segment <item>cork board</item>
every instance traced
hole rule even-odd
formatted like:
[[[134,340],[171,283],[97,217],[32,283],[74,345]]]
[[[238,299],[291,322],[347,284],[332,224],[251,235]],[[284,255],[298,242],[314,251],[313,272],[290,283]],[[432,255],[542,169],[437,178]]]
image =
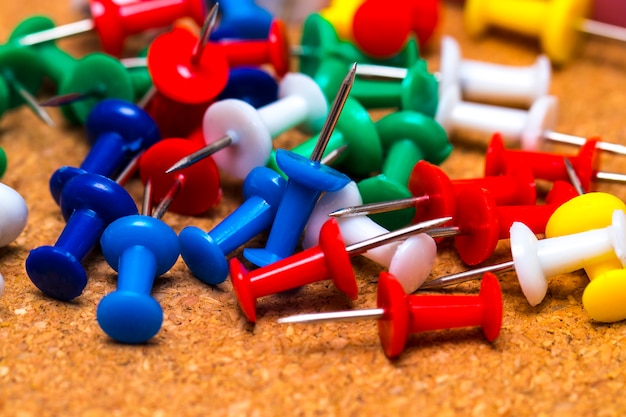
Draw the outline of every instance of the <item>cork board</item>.
[[[624,323],[605,325],[593,323],[582,308],[581,295],[588,281],[582,271],[552,278],[547,298],[537,307],[529,307],[513,273],[500,274],[504,300],[503,332],[493,345],[485,341],[479,329],[452,330],[411,336],[404,354],[391,362],[381,352],[375,322],[345,322],[304,326],[275,324],[278,317],[303,312],[369,308],[376,305],[376,280],[381,268],[364,259],[353,259],[361,297],[352,303],[326,282],[259,300],[257,325],[250,325],[240,313],[229,282],[213,287],[202,284],[189,273],[181,259],[171,271],[156,280],[153,294],[162,305],[166,319],[159,334],[148,343],[134,347],[115,343],[101,331],[94,317],[99,300],[116,287],[116,275],[96,251],[85,262],[90,279],[84,294],[69,304],[44,297],[29,281],[23,266],[30,249],[55,242],[64,225],[60,212],[49,196],[47,184],[51,173],[61,165],[78,166],[89,148],[81,129],[64,125],[60,112],[51,111],[60,128],[52,129],[39,122],[26,108],[6,113],[0,122],[0,144],[8,154],[10,166],[2,181],[21,192],[31,211],[26,231],[15,242],[0,250],[0,265],[8,286],[0,302],[0,414],[8,416],[105,416],[296,415],[300,416],[333,415],[622,415],[626,409],[624,387],[626,355],[620,345],[626,337]],[[586,136],[600,135],[608,141],[626,143],[623,109],[626,102],[626,57],[623,44],[589,38],[578,61],[554,73],[551,92],[561,99],[557,131]],[[468,39],[463,32],[461,8],[447,3],[440,31],[458,39],[464,58],[524,66],[534,61],[538,49],[536,41],[498,32],[479,40]],[[13,25],[35,12],[49,15],[61,24],[79,19],[65,1],[3,1],[0,16],[0,39],[6,39]],[[235,181],[224,182],[224,203],[202,216],[193,218],[168,213],[163,219],[178,232],[188,224],[209,230],[241,201],[241,185]],[[469,144],[455,139],[456,149],[442,167],[453,178],[481,176],[485,141]],[[443,244],[432,277],[465,269],[449,244]],[[60,43],[77,56],[98,47],[94,35],[87,35]],[[626,172],[620,156],[603,156],[604,171]],[[502,241],[489,263],[510,259],[508,241]],[[598,184],[597,189],[625,198],[624,185]],[[438,69],[438,41],[425,54],[432,70]],[[277,140],[284,146],[305,139],[301,134],[291,132]],[[136,178],[126,186],[139,204],[142,188]],[[471,293],[477,292],[478,283],[465,283],[450,292]]]

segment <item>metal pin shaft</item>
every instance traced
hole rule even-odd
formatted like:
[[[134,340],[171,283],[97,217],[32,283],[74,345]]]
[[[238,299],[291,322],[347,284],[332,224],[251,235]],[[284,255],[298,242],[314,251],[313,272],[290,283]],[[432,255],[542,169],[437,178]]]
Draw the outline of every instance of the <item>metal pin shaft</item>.
[[[212,7],[208,14],[206,19],[201,30],[198,40],[194,46],[190,60],[192,65],[198,66],[210,36],[214,28],[217,19],[219,4],[217,1]]]
[[[367,319],[383,319],[385,311],[381,308],[377,308],[375,309],[369,309],[349,311],[318,313],[296,315],[280,318],[278,319],[278,323],[315,323],[333,321],[347,321]]]
[[[87,32],[95,29],[95,22],[91,19],[85,19],[79,21],[55,27],[35,33],[29,34],[19,38],[17,42],[21,45],[26,46],[38,44],[49,41],[67,37]]]
[[[201,160],[229,146],[234,142],[231,136],[226,135],[197,151],[182,158],[164,172],[168,174],[185,168],[192,165]]]
[[[167,193],[155,209],[152,215],[153,218],[160,219],[167,211],[169,207],[175,198],[181,190],[183,185],[183,181],[181,178],[177,178]]]
[[[445,276],[426,282],[419,288],[419,290],[434,289],[462,283],[473,280],[477,276],[481,275],[487,272],[500,272],[514,269],[514,262],[512,261],[502,263],[498,264],[475,269]]]
[[[27,106],[46,124],[51,127],[55,127],[55,124],[51,117],[45,109],[41,107],[35,98],[13,74],[11,70],[5,69],[2,74],[10,87],[18,94],[21,96]]]
[[[564,160],[566,171],[571,183],[574,187],[578,194],[580,195],[584,194],[584,192],[581,181],[576,172],[569,158],[565,157]]]
[[[408,208],[413,208],[418,204],[422,202],[428,201],[429,197],[425,196],[413,197],[383,202],[364,204],[365,205],[347,207],[329,213],[328,216],[333,217],[353,217],[362,215],[366,215],[382,213],[397,210]]]

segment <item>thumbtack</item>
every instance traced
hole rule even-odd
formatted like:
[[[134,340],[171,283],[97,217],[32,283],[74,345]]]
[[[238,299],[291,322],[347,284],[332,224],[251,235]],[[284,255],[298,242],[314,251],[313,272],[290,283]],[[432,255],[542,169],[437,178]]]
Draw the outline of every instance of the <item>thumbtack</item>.
[[[420,49],[424,48],[435,30],[439,19],[439,11],[440,5],[438,0],[412,0],[404,2],[401,8],[391,7],[383,0],[366,0],[358,8],[354,14],[352,24],[354,43],[366,54],[379,58],[391,57],[399,52],[412,34],[419,40]],[[375,26],[377,30],[372,30]]]
[[[277,173],[267,167],[255,167],[248,175],[243,184],[243,192],[244,202],[210,231],[208,233],[194,226],[187,226],[180,232],[179,237],[182,257],[193,274],[205,283],[214,285],[223,282],[228,274],[228,262],[225,256],[270,227],[274,219],[278,205],[283,195],[287,182]]]
[[[205,2],[201,0],[168,0],[156,2],[149,6],[135,2],[119,2],[115,0],[91,0],[89,3],[91,18],[33,33],[24,36],[16,40],[21,45],[32,45],[96,30],[104,52],[118,57],[121,53],[124,41],[127,36],[141,32],[148,29],[166,27],[176,20],[185,17],[192,17],[199,26],[203,23],[205,11]]]
[[[358,295],[356,280],[349,257],[364,253],[368,250],[386,243],[419,233],[451,219],[443,218],[422,223],[372,238],[346,247],[338,225],[335,219],[328,220],[321,228],[318,245],[277,261],[269,265],[248,272],[240,261],[234,257],[230,261],[230,277],[240,306],[249,321],[256,322],[256,299],[268,295],[299,287],[311,283],[331,279],[336,287],[352,299],[356,299]]]
[[[326,165],[330,165],[351,176],[362,177],[369,176],[373,172],[378,171],[382,163],[383,153],[380,138],[375,125],[366,109],[354,98],[348,97],[345,103],[335,129],[332,134],[325,151],[325,155],[321,162]],[[296,154],[306,157],[310,156],[319,136],[315,135],[290,150]],[[267,162],[267,166],[284,175],[276,163],[276,153],[273,149]],[[332,152],[337,151],[342,148],[344,149],[333,163],[326,161]]]
[[[222,194],[219,179],[219,173],[217,167],[211,158],[207,158],[199,163],[173,174],[165,173],[166,168],[175,160],[198,149],[199,145],[192,141],[180,138],[171,138],[160,141],[146,150],[139,162],[139,172],[141,179],[144,184],[150,179],[154,191],[153,201],[161,206],[154,210],[158,212],[169,207],[170,211],[181,214],[196,216],[204,213],[220,201]]]
[[[349,41],[353,41],[353,24],[354,16],[358,9],[366,0],[331,0],[330,5],[319,11],[319,15],[329,22],[334,28],[338,35],[342,40]]]
[[[437,249],[435,241],[425,232],[411,237],[401,242],[392,242],[369,250],[361,255],[384,267],[397,278],[407,293],[413,292],[428,278],[435,261]],[[306,249],[318,244],[321,228],[328,219],[328,213],[340,207],[362,204],[362,199],[356,184],[352,181],[339,191],[326,193],[322,196],[316,205],[310,217],[306,227],[302,245]],[[390,231],[366,217],[337,219],[345,245],[350,245]]]
[[[311,153],[309,159],[283,149],[277,150],[277,162],[279,166],[289,179],[282,199],[279,204],[275,218],[271,227],[265,249],[244,248],[244,257],[249,261],[259,266],[267,265],[292,254],[298,242],[314,206],[322,192],[336,191],[342,188],[350,181],[349,177],[335,170],[320,163],[322,157],[350,91],[358,64],[354,63],[341,85],[315,146]]]
[[[618,181],[622,182],[626,181],[626,175],[606,172],[598,171],[599,160],[597,151],[599,139],[595,138],[587,139],[576,155],[568,155],[537,151],[505,149],[501,134],[494,134],[487,148],[485,162],[485,175],[502,175],[508,163],[513,162],[522,164],[530,168],[536,178],[552,181],[559,180],[567,180],[570,176],[567,170],[565,160],[569,161],[584,191],[590,191],[592,180]]]
[[[86,157],[78,168],[66,166],[55,171],[51,177],[49,184],[51,194],[57,205],[63,189],[70,178],[88,172],[110,177],[114,176],[130,159],[143,149],[147,149],[156,143],[161,138],[156,124],[148,114],[137,106],[127,101],[116,99],[106,99],[96,104],[86,120],[86,130],[93,145]]]
[[[605,37],[626,42],[626,29],[585,18],[591,13],[591,0],[556,0],[527,2],[522,0],[508,0],[504,1],[490,0],[470,0],[465,6],[464,12],[465,28],[470,35],[475,36],[482,34],[491,26],[495,26],[507,29],[529,36],[538,37],[543,50],[555,64],[562,65],[571,60],[581,45],[584,33]]]
[[[328,113],[328,102],[314,80],[304,74],[289,73],[280,81],[277,101],[257,109],[242,101],[232,99],[219,101],[211,105],[204,114],[203,125],[204,136],[207,146],[197,152],[182,159],[167,170],[168,173],[186,167],[207,156],[212,155],[219,167],[230,175],[241,179],[245,178],[252,168],[265,165],[272,148],[272,138],[296,126],[301,126],[304,130],[317,131],[323,119]]]
[[[107,335],[119,342],[133,344],[146,342],[159,332],[163,319],[163,311],[158,302],[150,294],[155,278],[168,272],[177,261],[180,252],[177,234],[160,219],[164,211],[158,211],[151,217],[147,215],[132,215],[120,218],[109,224],[102,234],[100,244],[105,260],[118,273],[117,290],[106,295],[98,304],[96,315],[99,325]],[[150,201],[150,185],[146,189],[147,196],[143,201]]]
[[[510,230],[510,238],[513,261],[503,263],[475,270],[442,277],[425,283],[421,288],[430,289],[465,282],[477,274],[492,271],[502,271],[514,268],[516,272],[522,291],[532,306],[539,304],[544,298],[547,292],[547,277],[570,272],[583,268],[588,265],[613,259],[616,255],[624,268],[626,261],[624,248],[626,244],[626,214],[620,210],[614,210],[612,217],[612,225],[601,229],[594,229],[578,233],[538,240],[532,231],[524,224],[515,221]]]
[[[47,296],[64,301],[72,300],[81,294],[87,283],[86,271],[81,264],[95,245],[108,224],[121,217],[137,214],[137,208],[134,201],[122,187],[104,176],[90,173],[86,173],[71,178],[64,187],[60,199],[61,211],[67,223],[54,246],[42,246],[31,250],[26,260],[26,271],[32,282]]]
[[[26,225],[28,217],[28,208],[26,203],[22,196],[15,190],[9,186],[0,182],[0,247],[6,246],[15,240],[22,232]]]
[[[480,291],[477,296],[463,295],[433,295],[429,294],[411,295],[406,294],[396,279],[390,273],[380,272],[377,294],[377,309],[297,315],[279,319],[278,323],[309,323],[327,321],[365,319],[377,319],[380,342],[386,357],[395,358],[404,350],[409,334],[435,330],[474,326],[480,326],[487,341],[493,342],[500,333],[502,318],[502,297],[499,282],[493,274],[487,273],[482,279]]]
[[[439,164],[447,158],[453,149],[443,128],[431,118],[422,114],[410,111],[399,111],[386,116],[376,122],[376,127],[379,134],[385,157],[382,166],[381,174],[359,181],[358,185],[363,201],[366,203],[403,199],[411,197],[411,192],[407,187],[412,170],[416,163],[422,160],[428,161],[434,164]],[[372,216],[372,219],[387,229],[394,230],[409,224],[414,217],[415,209],[398,211],[388,215],[381,214]]]
[[[211,9],[203,25],[199,36],[195,34],[189,29],[179,26],[166,33],[160,35],[151,43],[148,53],[148,68],[153,80],[154,85],[160,93],[175,101],[188,104],[195,104],[208,103],[214,100],[224,88],[228,79],[228,62],[220,47],[208,41],[209,36],[214,27],[218,10],[218,2]]]
[[[53,41],[49,41],[41,44],[33,45],[32,49],[36,52],[43,63],[45,73],[57,86],[57,95],[39,104],[43,106],[56,106],[69,104],[69,108],[62,109],[64,115],[71,123],[84,123],[92,109],[99,101],[105,98],[117,98],[132,101],[134,97],[134,92],[130,77],[125,68],[113,57],[100,53],[93,53],[80,59],[76,59],[56,46]],[[11,33],[11,39],[17,39],[28,34],[50,29],[55,27],[53,21],[43,16],[35,16],[24,21]]]

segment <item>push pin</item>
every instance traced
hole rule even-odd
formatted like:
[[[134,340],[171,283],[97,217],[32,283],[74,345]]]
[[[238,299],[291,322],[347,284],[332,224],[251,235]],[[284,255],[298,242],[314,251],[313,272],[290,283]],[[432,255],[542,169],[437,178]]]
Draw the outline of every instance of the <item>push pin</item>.
[[[167,170],[168,173],[188,166],[212,154],[216,162],[221,169],[236,178],[244,179],[254,167],[266,165],[272,149],[272,138],[296,126],[308,131],[318,131],[322,122],[328,113],[328,104],[325,97],[313,79],[303,74],[290,73],[280,81],[278,94],[279,100],[257,109],[242,101],[233,99],[220,101],[213,104],[206,110],[203,121],[204,136],[207,146],[195,153],[180,160]]]
[[[50,191],[54,200],[58,205],[62,191],[69,180],[78,175],[89,172],[109,177],[113,176],[134,156],[141,151],[150,147],[161,139],[157,126],[150,116],[139,107],[127,101],[116,99],[107,99],[98,103],[90,113],[86,122],[86,129],[93,146],[79,167],[64,166],[54,172],[49,183]]]
[[[551,181],[562,180],[567,180],[569,176],[567,170],[566,159],[571,164],[584,192],[590,191],[592,180],[620,181],[626,181],[626,175],[621,174],[598,171],[599,160],[597,150],[598,138],[587,139],[576,155],[568,155],[535,151],[505,149],[503,141],[499,134],[494,134],[487,148],[485,163],[485,175],[500,175],[504,173],[508,163],[513,162],[523,164],[531,169],[535,178]]]
[[[359,8],[366,0],[332,0],[329,6],[319,11],[319,15],[329,22],[334,28],[340,39],[347,41],[353,41],[353,22],[355,14]]]
[[[8,44],[0,47],[0,115],[6,111],[25,104],[34,112],[36,116],[48,125],[52,127],[55,125],[53,120],[44,108],[39,105],[33,94],[38,91],[43,81],[45,75],[43,65],[35,52],[15,45]]]
[[[64,301],[72,300],[82,293],[87,283],[86,271],[81,264],[96,244],[107,225],[121,217],[137,214],[137,208],[134,201],[123,188],[112,180],[97,174],[87,173],[71,178],[63,189],[60,200],[61,211],[67,223],[63,231],[54,246],[41,246],[30,251],[25,264],[27,273],[32,282],[47,296]]]
[[[451,86],[456,85],[460,86],[463,99],[469,101],[493,104],[529,106],[539,98],[548,94],[551,80],[551,67],[548,58],[543,55],[538,56],[533,64],[528,66],[521,66],[503,65],[466,59],[462,59],[459,46],[456,40],[449,36],[443,36],[441,42],[440,77],[439,91],[441,95]]]
[[[205,283],[213,285],[223,282],[228,274],[228,264],[227,255],[257,235],[270,227],[274,219],[278,205],[283,195],[287,182],[277,173],[266,167],[256,167],[248,175],[243,184],[243,192],[244,202],[218,224],[208,233],[194,226],[187,226],[179,234],[181,254],[186,264],[193,274]]]
[[[414,292],[428,278],[435,261],[437,248],[434,240],[424,232],[410,237],[402,242],[392,242],[369,250],[361,255],[384,267],[399,280],[406,293]],[[302,244],[305,249],[316,246],[319,242],[320,231],[323,225],[328,219],[328,213],[342,207],[361,204],[362,200],[356,183],[351,182],[340,190],[324,194],[317,203],[310,217],[306,227]],[[366,217],[338,218],[337,219],[345,245],[349,245],[390,232],[372,220]]]
[[[0,247],[6,246],[15,240],[22,232],[26,225],[28,217],[28,208],[26,203],[22,196],[15,190],[9,186],[0,182]]]
[[[376,126],[384,152],[385,157],[382,167],[381,174],[361,180],[358,185],[361,196],[366,204],[384,201],[404,199],[412,196],[411,191],[407,187],[412,170],[416,163],[422,160],[428,161],[434,164],[440,164],[449,156],[453,148],[449,141],[446,133],[440,125],[431,118],[422,114],[410,111],[399,111],[386,116],[376,122]],[[415,215],[415,210],[413,208],[394,212],[390,214],[381,214],[373,215],[372,219],[387,229],[394,230],[409,224]]]
[[[278,82],[267,72],[259,68],[243,67],[238,68],[231,68],[229,72],[228,83],[217,98],[217,101],[228,99],[236,99],[244,101],[257,109],[270,104],[278,99]]]
[[[179,138],[171,138],[160,141],[149,148],[142,156],[139,162],[139,173],[142,181],[145,185],[149,180],[152,184],[154,202],[167,201],[171,204],[169,210],[179,214],[196,216],[204,213],[220,202],[222,195],[220,185],[218,169],[212,158],[208,158],[179,172],[170,174],[165,173],[167,167],[184,155],[197,151],[200,146],[192,141]]]
[[[353,44],[340,40],[335,29],[329,22],[317,13],[309,15],[302,25],[301,45],[293,53],[299,56],[299,68],[301,72],[311,76],[316,80],[324,92],[330,97],[336,92],[342,80],[346,70],[352,62],[367,63],[409,68],[420,60],[419,49],[415,40],[411,39],[399,54],[390,59],[382,60],[371,58],[359,51]]]
[[[535,306],[543,300],[547,292],[547,277],[571,272],[599,262],[605,262],[617,257],[624,268],[626,261],[624,248],[626,244],[626,214],[621,210],[615,210],[612,215],[612,224],[606,228],[588,230],[583,232],[538,240],[532,231],[522,223],[516,222],[512,225],[510,232],[511,249],[513,260],[511,261],[474,270],[446,276],[425,283],[421,288],[426,289],[438,288],[471,280],[473,276],[487,272],[502,271],[515,269],[522,290],[530,305]]]
[[[143,215],[132,215],[120,218],[108,225],[99,240],[105,260],[118,273],[117,290],[106,295],[98,304],[96,316],[100,326],[106,334],[116,341],[131,344],[144,343],[157,334],[161,327],[163,319],[163,312],[161,306],[150,294],[155,278],[164,274],[171,269],[176,262],[180,252],[178,238],[175,232],[157,217],[150,215],[151,200],[150,193],[151,188],[148,184],[145,191],[148,196],[144,198]],[[163,216],[164,211],[157,208],[155,215]]]
[[[331,108],[316,145],[308,159],[286,150],[281,149],[277,150],[277,162],[279,166],[289,179],[282,199],[278,207],[265,248],[244,248],[244,257],[249,261],[259,266],[267,265],[289,256],[293,253],[308,219],[321,193],[336,191],[342,188],[350,182],[350,178],[339,172],[320,163],[322,157],[349,93],[355,74],[357,66],[355,62],[346,76]]]
[[[270,12],[255,3],[254,0],[221,0],[220,3],[221,14],[219,26],[211,33],[211,39],[215,40],[231,38],[232,39],[262,39],[267,37],[273,18]]]
[[[133,2],[121,2],[114,0],[91,0],[89,3],[91,18],[26,35],[15,41],[22,45],[32,45],[96,30],[104,52],[117,57],[121,54],[125,37],[153,28],[160,28],[168,26],[176,20],[186,17],[190,17],[200,26],[204,20],[205,12],[205,0],[168,0],[153,2],[149,5]]]
[[[583,307],[587,312],[592,320],[604,323],[611,323],[621,321],[626,319],[626,312],[624,308],[625,303],[624,296],[626,292],[624,285],[626,281],[626,269],[622,268],[618,268],[606,272],[589,283],[585,288],[582,298]]]
[[[397,54],[407,42],[413,34],[418,40],[420,49],[424,49],[434,32],[439,21],[439,11],[440,5],[438,0],[418,1],[414,0],[405,2],[401,8],[390,7],[384,0],[366,0],[360,6],[354,15],[352,25],[354,41],[358,48],[367,54],[379,58],[386,58]],[[377,30],[373,31],[374,26]]]
[[[339,290],[346,294],[350,298],[355,300],[358,296],[358,290],[353,269],[349,257],[364,253],[368,250],[386,243],[419,233],[450,220],[447,218],[429,221],[375,237],[346,247],[338,225],[335,219],[328,220],[321,228],[318,245],[253,271],[248,272],[240,261],[236,258],[230,259],[230,276],[240,307],[250,322],[256,322],[256,299],[261,297],[299,287],[307,284],[330,279]]]
[[[328,313],[306,314],[287,317],[279,319],[279,323],[307,323],[325,321],[368,319],[377,319],[380,342],[386,357],[393,358],[398,357],[405,348],[409,334],[435,330],[474,326],[481,326],[484,336],[489,342],[493,342],[499,335],[502,321],[502,295],[498,280],[493,274],[487,273],[482,279],[480,291],[477,296],[459,295],[409,295],[403,291],[402,287],[392,275],[382,271],[379,277],[377,295],[377,308],[373,309]]]
[[[221,48],[209,41],[210,34],[214,28],[217,17],[218,7],[217,2],[210,11],[203,25],[199,36],[195,35],[191,30],[180,26],[174,28],[170,31],[159,36],[151,43],[148,54],[148,68],[152,77],[155,88],[166,97],[175,101],[188,104],[208,104],[216,98],[227,84],[229,67],[228,62]]]
[[[464,14],[465,29],[472,36],[482,35],[490,26],[494,26],[511,30],[525,35],[538,37],[543,50],[553,63],[560,65],[568,63],[574,56],[581,46],[584,33],[590,34],[626,42],[626,29],[592,20],[586,18],[591,12],[592,1],[586,0],[555,0],[530,2],[522,0],[472,0],[465,3]]]
[[[58,48],[54,42],[50,41],[42,44],[33,45],[32,49],[37,53],[43,64],[45,75],[57,85],[57,96],[39,104],[43,106],[56,106],[69,104],[61,109],[68,120],[75,123],[84,123],[93,107],[101,100],[108,97],[132,101],[134,97],[134,91],[128,72],[119,61],[105,54],[95,53],[86,56],[80,59],[76,59],[67,53]],[[23,21],[11,34],[11,41],[27,35],[56,27],[48,17],[36,16]]]
[[[323,160],[333,152],[345,147],[334,162],[322,162],[326,165],[332,165],[350,176],[363,177],[368,176],[373,172],[378,171],[382,163],[383,151],[377,129],[368,112],[359,102],[348,96],[340,116],[323,155]],[[290,150],[292,152],[304,157],[310,157],[319,136],[315,135]],[[284,175],[276,163],[276,152],[272,150],[267,166]]]
[[[0,178],[2,178],[2,177],[6,171],[7,165],[7,159],[6,154],[3,148],[1,146],[0,148]]]

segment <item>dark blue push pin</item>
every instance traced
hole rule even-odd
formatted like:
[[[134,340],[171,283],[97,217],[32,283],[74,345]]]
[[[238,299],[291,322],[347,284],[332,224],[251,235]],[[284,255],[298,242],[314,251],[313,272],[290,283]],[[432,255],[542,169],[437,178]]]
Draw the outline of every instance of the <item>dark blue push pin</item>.
[[[136,204],[124,188],[107,178],[97,174],[86,173],[70,179],[61,193],[60,203],[62,214],[68,222],[54,246],[42,246],[32,250],[26,260],[26,271],[32,282],[43,292],[50,297],[64,301],[72,300],[81,294],[87,283],[87,275],[81,263],[96,244],[107,225],[121,217],[137,214]]]
[[[221,14],[220,25],[211,33],[210,40],[217,40],[229,38],[242,39],[263,39],[267,38],[273,17],[271,13],[262,7],[257,5],[254,0],[220,0],[219,5]]]
[[[53,173],[49,183],[50,191],[53,198],[58,205],[61,193],[69,179],[87,172],[99,174],[108,177],[112,176],[133,157],[160,140],[160,134],[157,126],[153,119],[141,108],[130,102],[118,99],[106,99],[97,104],[90,113],[86,123],[88,136],[93,145],[86,157],[79,168],[66,166],[60,168]]]
[[[265,248],[252,249],[248,248],[244,249],[244,257],[255,265],[263,266],[273,263],[293,254],[308,219],[322,191],[330,192],[339,190],[350,182],[350,178],[335,170],[320,163],[324,151],[339,117],[344,104],[348,97],[356,72],[356,62],[344,79],[314,148],[309,159],[283,149],[277,151],[277,163],[289,179],[282,199],[278,207]]]
[[[269,73],[259,68],[245,67],[239,67],[230,69],[228,83],[217,98],[217,101],[230,98],[242,100],[246,102],[255,108],[259,108],[274,102],[278,100],[278,83]]]
[[[228,275],[229,269],[226,256],[234,250],[271,226],[286,186],[286,181],[272,169],[264,167],[256,167],[248,175],[244,181],[243,188],[244,203],[241,205],[208,233],[194,226],[185,227],[179,234],[179,240],[181,247],[181,254],[185,262],[193,274],[205,283],[214,285],[223,282]]]
[[[163,321],[163,311],[158,301],[151,296],[151,291],[155,277],[162,275],[171,269],[177,261],[180,251],[178,237],[172,229],[158,218],[164,214],[165,210],[157,208],[154,216],[150,218],[151,186],[147,182],[142,215],[133,215],[117,219],[106,228],[100,240],[101,249],[107,262],[118,274],[117,290],[106,295],[100,302],[97,308],[97,319],[100,326],[107,335],[118,342],[133,344],[146,342],[158,333]]]

